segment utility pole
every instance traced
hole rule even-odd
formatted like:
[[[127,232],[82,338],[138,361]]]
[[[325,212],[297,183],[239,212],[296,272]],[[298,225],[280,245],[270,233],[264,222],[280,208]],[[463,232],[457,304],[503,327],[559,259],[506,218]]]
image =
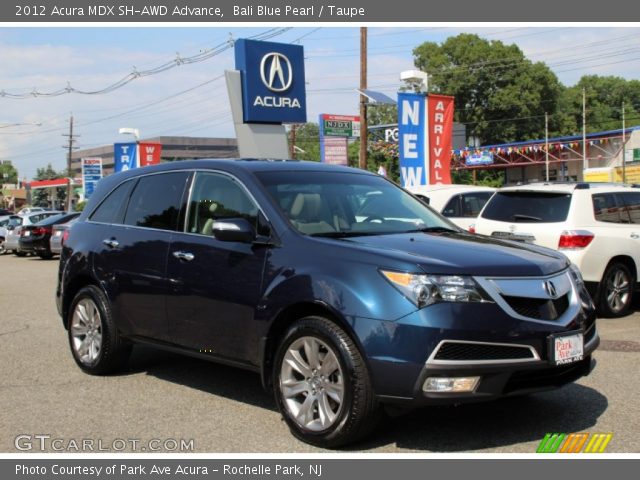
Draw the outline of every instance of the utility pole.
[[[584,86],[582,90],[583,98],[582,126],[583,132],[582,146],[583,162],[583,181],[584,179],[584,172],[588,167],[587,153],[586,144],[586,91]]]
[[[291,141],[290,156],[292,159],[296,159],[296,136],[297,124],[292,124],[291,131]]]
[[[622,105],[622,182],[626,184],[626,144],[625,146],[626,141],[625,120],[625,104],[623,100]]]
[[[549,182],[549,153],[548,132],[548,114],[549,113],[545,112],[545,156],[546,178],[546,182]]]
[[[366,169],[367,165],[366,159],[367,157],[368,132],[367,115],[367,98],[361,94],[360,97],[360,140],[359,163],[359,168]],[[360,27],[360,90],[362,91],[367,88],[367,27]]]
[[[69,134],[63,134],[63,136],[68,137],[68,145],[63,147],[68,150],[67,157],[67,197],[66,201],[67,205],[67,211],[71,211],[72,205],[72,152],[74,148],[75,138],[79,135],[74,135],[73,131],[73,127],[74,123],[73,115],[71,114],[69,124]]]

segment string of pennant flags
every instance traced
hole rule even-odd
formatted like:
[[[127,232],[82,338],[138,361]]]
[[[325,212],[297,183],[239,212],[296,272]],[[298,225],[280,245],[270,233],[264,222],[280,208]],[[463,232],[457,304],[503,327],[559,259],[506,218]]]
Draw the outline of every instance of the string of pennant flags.
[[[471,155],[477,155],[486,152],[499,154],[526,153],[534,153],[540,151],[545,151],[545,144],[535,144],[537,145],[494,147],[482,147],[478,148],[472,147],[466,147],[463,149],[456,149],[452,150],[452,155],[465,158]],[[558,151],[569,149],[576,149],[581,147],[582,141],[577,142],[555,143],[549,143],[549,151],[553,150]],[[612,139],[607,138],[588,140],[588,145],[605,145],[610,143]]]

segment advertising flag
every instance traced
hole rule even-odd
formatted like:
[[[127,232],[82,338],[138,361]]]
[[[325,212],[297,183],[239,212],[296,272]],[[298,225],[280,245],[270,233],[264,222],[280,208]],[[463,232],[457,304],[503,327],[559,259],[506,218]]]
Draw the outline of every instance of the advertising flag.
[[[401,186],[406,187],[429,184],[429,173],[427,149],[428,140],[427,129],[426,98],[424,94],[399,92],[398,97],[398,131],[399,157],[401,176]]]
[[[115,173],[128,170],[137,167],[137,152],[136,143],[116,143],[114,146],[114,171]]]
[[[452,145],[453,118],[454,110],[454,97],[441,95],[435,95],[429,94],[427,98],[428,104],[428,112],[429,166],[429,184],[451,184],[450,164]]]
[[[156,143],[145,143],[141,142],[139,145],[139,166],[142,167],[159,164],[161,159],[162,144]]]

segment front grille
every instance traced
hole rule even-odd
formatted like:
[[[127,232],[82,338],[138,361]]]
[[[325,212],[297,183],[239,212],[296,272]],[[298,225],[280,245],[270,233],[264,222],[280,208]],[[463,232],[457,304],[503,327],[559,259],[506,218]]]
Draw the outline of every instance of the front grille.
[[[502,295],[504,299],[515,312],[522,316],[535,319],[546,320],[556,320],[569,308],[569,295],[568,293],[554,300],[525,297],[519,297]]]
[[[454,342],[445,342],[438,350],[434,358],[435,360],[458,361],[476,361],[499,360],[510,360],[535,359],[534,355],[528,347],[488,344],[462,343]]]
[[[541,369],[537,369],[515,372],[506,383],[504,390],[504,394],[525,390],[558,387],[574,381],[583,376],[589,373],[591,357],[587,357],[581,361],[572,364]]]

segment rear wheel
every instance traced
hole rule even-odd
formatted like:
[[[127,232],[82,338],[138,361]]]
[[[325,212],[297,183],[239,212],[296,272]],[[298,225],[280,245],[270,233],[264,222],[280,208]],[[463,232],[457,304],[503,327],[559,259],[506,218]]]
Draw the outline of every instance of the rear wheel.
[[[18,250],[14,250],[15,255],[19,257],[25,257],[27,254],[28,253]]]
[[[131,352],[131,346],[122,339],[113,321],[110,307],[107,299],[100,289],[94,286],[86,286],[76,294],[69,310],[68,325],[68,334],[71,351],[75,361],[81,369],[87,373],[95,375],[102,375],[114,372],[125,366]]]
[[[53,253],[49,252],[42,252],[37,255],[42,259],[45,260],[51,259],[53,257]]]
[[[4,255],[6,253],[5,240],[4,238],[0,238],[0,255]]]
[[[598,310],[601,316],[611,318],[623,316],[627,314],[631,306],[635,282],[630,270],[625,264],[616,262],[609,265],[604,274],[599,287],[598,302]]]
[[[339,326],[324,317],[307,317],[295,323],[286,333],[278,349],[274,365],[273,379],[276,401],[280,410],[292,433],[298,438],[310,444],[328,448],[334,448],[355,441],[368,433],[376,424],[378,410],[366,365],[355,344]]]

